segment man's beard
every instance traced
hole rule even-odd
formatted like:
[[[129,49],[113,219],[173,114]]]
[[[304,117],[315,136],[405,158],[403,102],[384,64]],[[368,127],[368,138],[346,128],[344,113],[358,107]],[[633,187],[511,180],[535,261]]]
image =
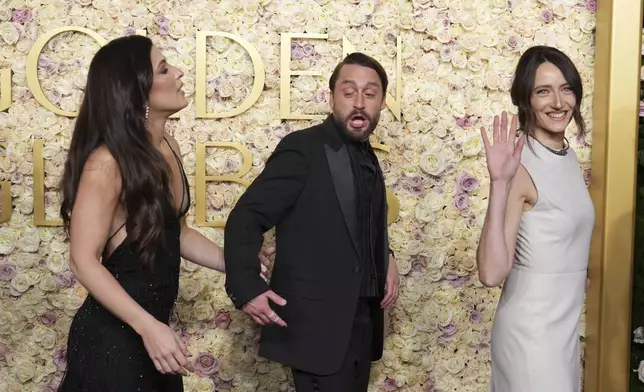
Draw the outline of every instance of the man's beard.
[[[344,135],[352,141],[361,142],[367,141],[369,137],[375,129],[379,121],[379,112],[373,118],[365,112],[359,110],[355,110],[351,112],[345,117],[341,119],[335,111],[333,114],[333,118],[335,123]],[[360,132],[360,134],[357,134],[350,131],[348,124],[351,118],[357,115],[362,116],[368,122],[368,126],[366,130]]]

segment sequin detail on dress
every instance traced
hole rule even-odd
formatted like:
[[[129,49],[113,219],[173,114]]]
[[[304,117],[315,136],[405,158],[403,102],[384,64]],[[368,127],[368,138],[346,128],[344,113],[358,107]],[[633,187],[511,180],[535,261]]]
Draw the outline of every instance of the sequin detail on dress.
[[[115,316],[89,294],[72,321],[69,334],[67,350],[67,371],[58,392],[183,392],[183,384],[181,375],[164,375],[156,370],[145,348],[141,338],[134,330]],[[155,255],[153,268],[143,267],[134,253],[132,244],[126,238],[110,255],[104,254],[103,264],[132,298],[159,321],[168,324],[178,291],[180,263],[180,241],[181,219],[188,211],[190,204],[188,182],[179,157],[170,146],[182,173],[183,193],[179,214],[171,203],[167,203],[167,211],[165,219],[165,244],[159,246]]]

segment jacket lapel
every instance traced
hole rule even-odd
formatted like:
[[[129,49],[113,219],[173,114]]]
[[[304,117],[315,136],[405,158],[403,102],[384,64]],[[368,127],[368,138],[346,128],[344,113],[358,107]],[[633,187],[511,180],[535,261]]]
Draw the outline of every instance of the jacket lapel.
[[[358,236],[356,203],[356,199],[353,173],[349,153],[346,146],[342,141],[334,124],[331,116],[323,123],[327,132],[327,142],[325,145],[325,151],[328,165],[334,187],[335,193],[341,209],[347,229],[351,238],[356,255],[360,255],[358,243]]]

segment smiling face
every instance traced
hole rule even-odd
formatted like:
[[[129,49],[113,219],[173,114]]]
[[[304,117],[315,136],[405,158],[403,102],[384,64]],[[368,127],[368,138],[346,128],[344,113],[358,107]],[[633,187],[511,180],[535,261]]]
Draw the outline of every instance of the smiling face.
[[[355,141],[366,141],[377,126],[381,110],[385,108],[385,101],[383,87],[378,73],[373,68],[354,64],[344,64],[340,71],[332,94],[330,98],[330,104],[335,122],[348,137]]]
[[[536,127],[535,132],[545,131],[551,133],[563,133],[566,129],[573,117],[573,113],[577,100],[572,88],[558,67],[549,62],[545,62],[539,66],[536,72],[534,84],[530,100],[530,104],[536,118]]]
[[[151,51],[151,58],[153,74],[153,80],[149,96],[149,103],[150,111],[170,115],[186,107],[188,103],[184,93],[181,89],[183,84],[181,80],[183,72],[177,68],[168,64],[161,51],[154,46]]]

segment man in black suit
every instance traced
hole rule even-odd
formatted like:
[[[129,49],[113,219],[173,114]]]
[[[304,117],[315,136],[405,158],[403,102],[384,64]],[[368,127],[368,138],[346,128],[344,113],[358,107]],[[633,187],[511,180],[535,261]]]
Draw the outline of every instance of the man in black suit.
[[[371,362],[382,357],[384,333],[384,309],[396,301],[399,282],[397,266],[388,246],[386,193],[382,173],[376,156],[368,140],[379,120],[380,112],[385,106],[385,96],[388,80],[383,67],[375,60],[361,53],[349,54],[336,68],[329,81],[331,114],[322,124],[290,134],[281,141],[267,162],[265,168],[240,199],[229,216],[225,230],[226,290],[236,307],[243,310],[262,326],[259,355],[291,367],[297,392],[367,392]],[[263,240],[263,233],[276,226],[276,259],[269,286],[260,276],[260,264],[257,259]]]

